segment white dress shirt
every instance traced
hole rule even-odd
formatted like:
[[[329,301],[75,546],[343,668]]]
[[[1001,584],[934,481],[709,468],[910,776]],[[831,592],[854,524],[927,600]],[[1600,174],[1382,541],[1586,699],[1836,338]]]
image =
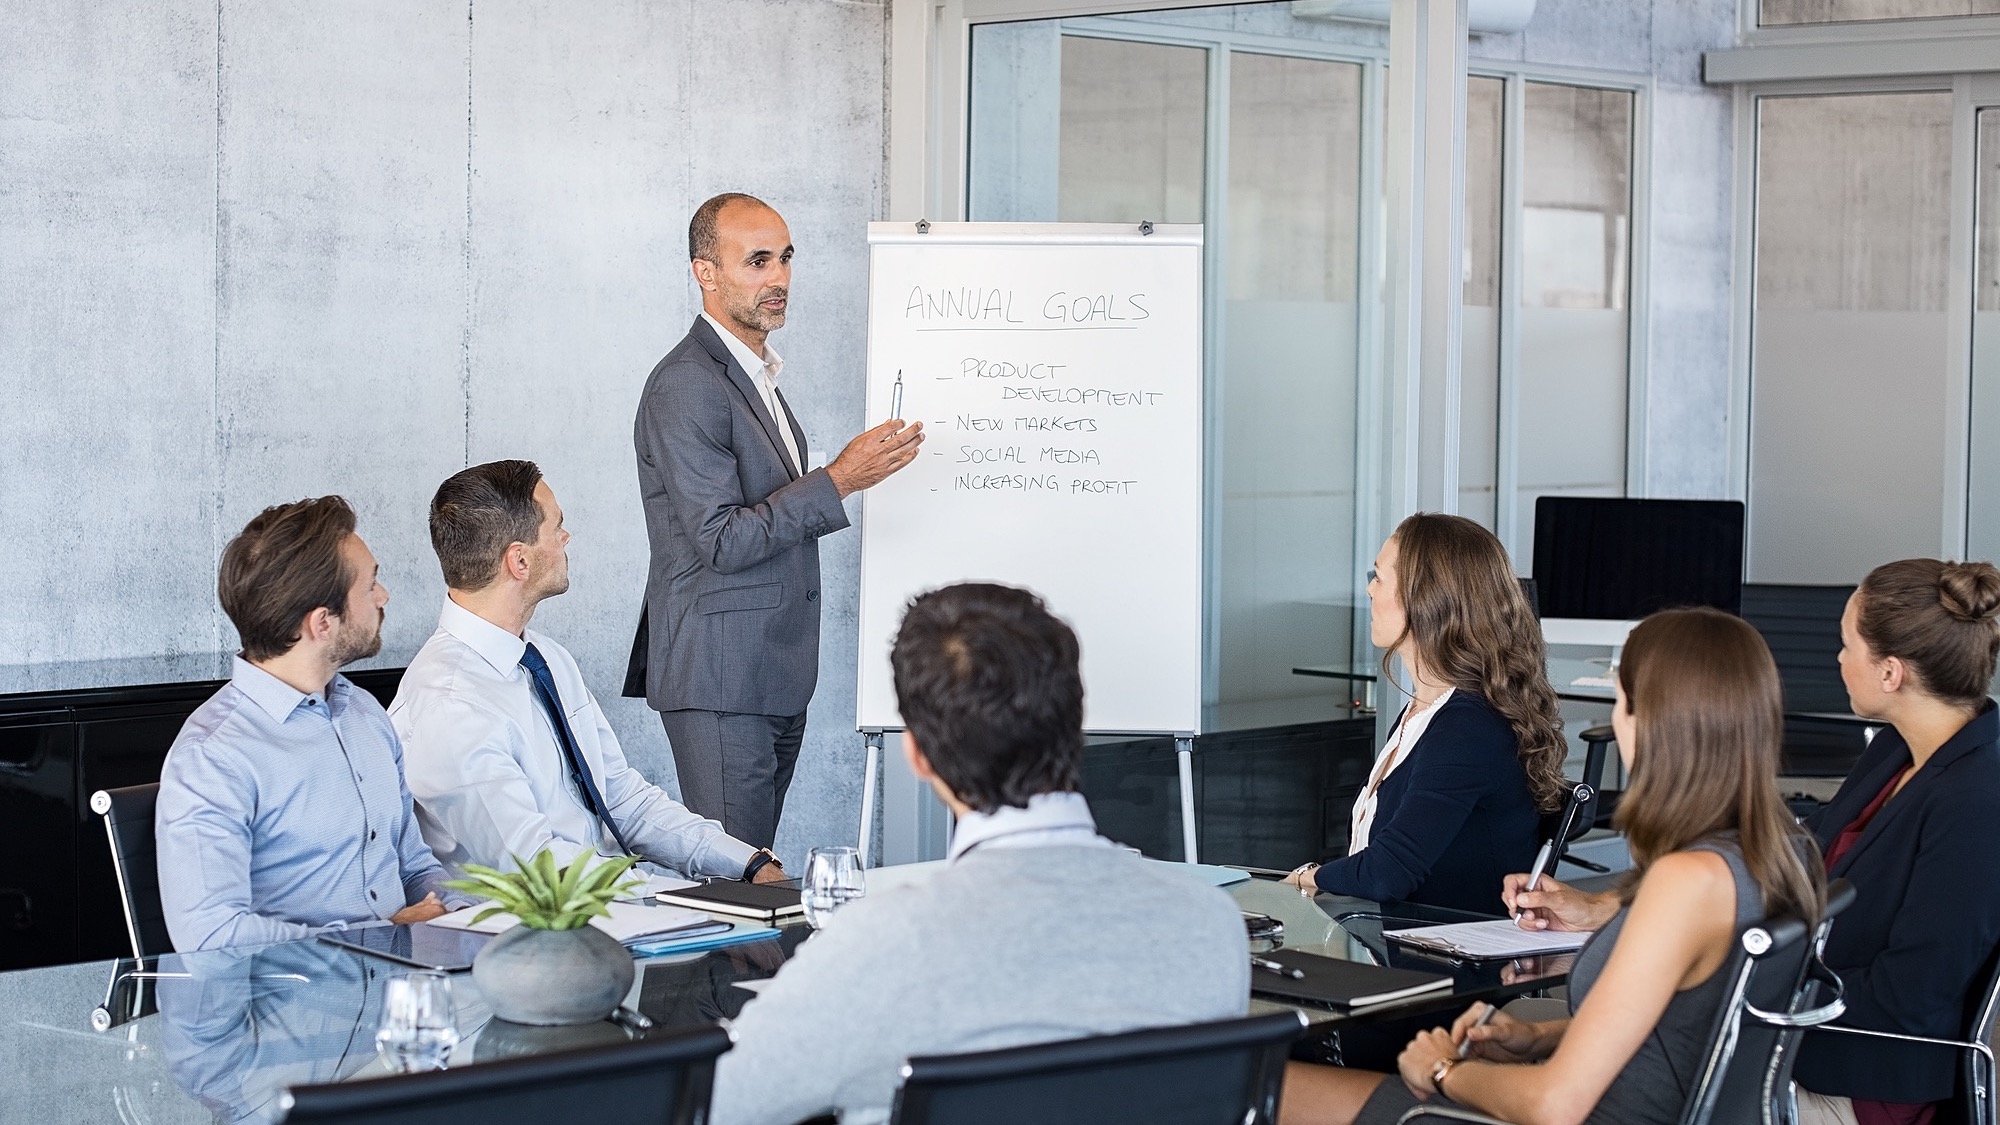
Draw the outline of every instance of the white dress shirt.
[[[1085,797],[1078,792],[1049,792],[1032,796],[1026,808],[1003,806],[988,813],[970,811],[955,825],[946,860],[953,861],[976,847],[999,848],[1065,846],[1114,846],[1098,834]]]
[[[793,419],[777,392],[776,381],[785,363],[767,341],[761,356],[751,351],[746,344],[705,311],[699,314],[714,328],[738,363],[750,377],[780,431],[785,451],[789,454],[793,469],[801,475],[805,469],[795,437]]]
[[[1377,808],[1379,787],[1388,776],[1409,759],[1433,717],[1456,690],[1448,687],[1429,707],[1413,715],[1406,711],[1379,754],[1369,782],[1354,805],[1351,816],[1350,855],[1358,853],[1368,845]]]
[[[697,816],[633,769],[569,651],[545,635],[528,629],[524,640],[446,599],[437,629],[411,662],[388,714],[404,744],[406,774],[424,837],[445,866],[458,873],[468,862],[508,870],[513,856],[528,861],[546,846],[561,865],[588,850],[615,857],[621,850],[569,778],[558,736],[520,661],[529,641],[546,658],[573,737],[619,830],[641,857],[691,876],[740,877],[756,850],[726,834],[716,821]]]

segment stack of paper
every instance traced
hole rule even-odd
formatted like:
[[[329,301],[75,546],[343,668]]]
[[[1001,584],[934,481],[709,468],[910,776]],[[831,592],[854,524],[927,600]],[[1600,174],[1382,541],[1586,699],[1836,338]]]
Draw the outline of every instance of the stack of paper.
[[[655,941],[668,937],[690,937],[722,932],[730,928],[729,922],[720,922],[702,912],[670,906],[614,901],[608,905],[609,915],[592,919],[591,924],[627,945]],[[472,919],[488,907],[482,904],[449,913],[430,921],[433,925],[498,934],[519,924],[516,916],[502,912],[475,924]]]
[[[1548,953],[1568,952],[1581,948],[1592,935],[1587,932],[1568,932],[1523,930],[1512,919],[1496,919],[1489,921],[1462,923],[1389,931],[1383,935],[1392,941],[1464,960],[1502,960]]]

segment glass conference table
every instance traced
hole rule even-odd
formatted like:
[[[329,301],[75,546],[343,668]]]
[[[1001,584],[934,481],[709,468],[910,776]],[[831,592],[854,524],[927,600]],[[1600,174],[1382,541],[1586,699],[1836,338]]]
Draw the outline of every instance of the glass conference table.
[[[287,1086],[367,1078],[390,1073],[374,1049],[385,981],[407,970],[395,964],[312,940],[249,949],[163,956],[143,965],[172,979],[136,982],[125,975],[140,966],[128,959],[0,973],[0,1122],[87,1123],[267,1122],[277,1117],[280,1094]],[[736,1015],[754,996],[735,982],[770,977],[810,934],[804,925],[787,926],[774,938],[703,953],[644,960],[626,1004],[640,1016],[572,1028],[531,1028],[492,1019],[468,973],[452,978],[460,1040],[451,1057],[454,1066],[660,1034]],[[1452,974],[1454,988],[1411,1003],[1347,1012],[1313,1009],[1314,1051],[1331,1062],[1339,1057],[1342,1030],[1374,1027],[1394,1043],[1408,1038],[1395,1021],[1441,1022],[1475,999],[1500,999],[1551,987],[1566,979],[1569,957],[1458,965],[1410,957],[1397,949],[1391,963]],[[1245,910],[1271,915],[1284,923],[1284,946],[1352,960],[1381,958],[1383,919],[1374,904],[1331,896],[1306,897],[1293,888],[1260,879],[1226,888]],[[871,894],[925,875],[922,864],[869,871]],[[1471,917],[1404,906],[1390,927]],[[1278,1010],[1279,1005],[1253,998],[1252,1011]]]

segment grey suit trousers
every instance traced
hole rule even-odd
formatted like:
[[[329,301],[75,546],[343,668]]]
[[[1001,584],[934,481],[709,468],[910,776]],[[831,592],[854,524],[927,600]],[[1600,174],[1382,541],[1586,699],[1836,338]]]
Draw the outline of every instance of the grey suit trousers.
[[[698,814],[718,820],[728,834],[756,848],[772,848],[785,797],[799,755],[807,716],[775,716],[683,709],[660,712],[677,768],[683,803]]]

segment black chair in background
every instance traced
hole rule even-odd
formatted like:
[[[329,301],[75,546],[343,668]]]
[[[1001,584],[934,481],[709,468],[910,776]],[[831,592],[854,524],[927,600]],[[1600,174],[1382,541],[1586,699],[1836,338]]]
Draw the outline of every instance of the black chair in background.
[[[1780,673],[1786,712],[1782,772],[1787,776],[1844,777],[1865,750],[1872,732],[1869,724],[1845,716],[1851,708],[1836,659],[1842,646],[1840,621],[1854,586],[1752,584],[1743,586],[1741,616],[1763,636]]]
[[[1601,785],[1609,747],[1614,739],[1612,728],[1606,724],[1582,731],[1580,736],[1586,744],[1586,754],[1581,779],[1571,787],[1569,796],[1561,810],[1543,816],[1540,831],[1542,838],[1557,841],[1558,851],[1548,870],[1553,874],[1561,863],[1567,862],[1598,874],[1608,874],[1608,867],[1571,854],[1568,846],[1596,827],[1609,822],[1611,808],[1615,808],[1618,792],[1605,793]]]
[[[154,834],[154,814],[159,785],[156,783],[97,791],[90,799],[90,808],[104,819],[133,957],[141,959],[173,952],[160,898]]]
[[[1289,1047],[1307,1028],[1303,1014],[1286,1012],[1233,1020],[1085,1038],[968,1054],[911,1058],[905,1066],[891,1121],[892,1125],[1088,1125],[1124,1121],[1163,1125],[1268,1125],[1275,1121]]]
[[[706,1119],[716,1058],[731,1046],[727,1032],[714,1024],[685,1034],[609,1046],[504,1060],[445,1070],[360,1081],[293,1087],[280,1098],[284,1125],[543,1125],[586,1118],[593,1125],[693,1125]]]
[[[1829,888],[1829,911],[1814,933],[1796,915],[1773,919],[1745,928],[1720,972],[1732,983],[1711,1030],[1707,1052],[1679,1125],[1783,1125],[1795,1119],[1790,1074],[1804,1029],[1825,1025],[1845,1011],[1834,976],[1817,962],[1817,950],[1836,914],[1853,902],[1853,888],[1841,879]],[[1462,1108],[1422,1106],[1405,1113],[1398,1125],[1435,1125],[1442,1122],[1505,1125],[1486,1115]]]

